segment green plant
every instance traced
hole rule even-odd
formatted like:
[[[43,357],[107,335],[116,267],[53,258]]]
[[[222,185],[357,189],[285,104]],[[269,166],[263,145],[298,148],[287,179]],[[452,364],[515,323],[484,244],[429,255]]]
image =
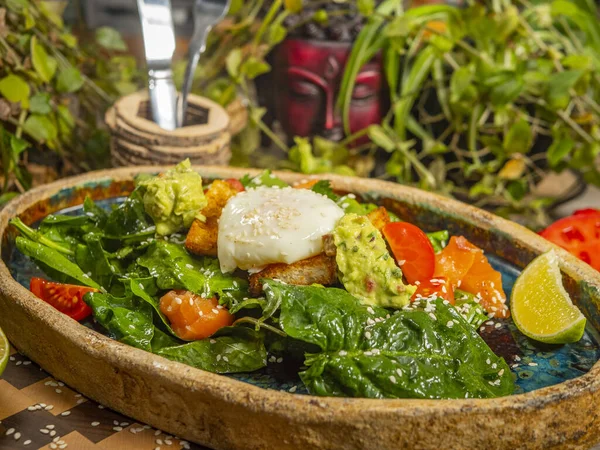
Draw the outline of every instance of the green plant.
[[[61,18],[44,2],[33,0],[1,0],[0,6],[0,142],[2,177],[0,204],[31,186],[33,181],[27,162],[33,156],[56,161],[64,173],[86,170],[107,164],[108,135],[102,128],[103,113],[117,96],[135,90],[139,76],[134,59],[121,53],[127,48],[117,32],[108,28],[97,29],[96,42],[79,43],[77,38],[67,30]]]
[[[364,16],[365,24],[355,42],[345,70],[338,105],[347,123],[349,104],[358,69],[379,51],[383,56],[385,73],[389,89],[391,108],[383,121],[337,144],[323,139],[296,139],[296,145],[290,149],[261,121],[264,110],[250,104],[252,124],[264,132],[289,156],[283,167],[308,173],[339,171],[347,174],[361,165],[369,169],[377,147],[387,153],[386,178],[459,197],[506,214],[517,212],[533,213],[537,221],[544,220],[543,211],[554,200],[531,197],[532,189],[548,172],[577,169],[588,182],[600,185],[600,174],[594,162],[600,150],[600,93],[600,28],[594,3],[584,0],[573,2],[562,0],[531,2],[527,0],[470,2],[464,10],[441,4],[404,10],[400,0],[386,0],[376,5],[373,0],[339,2]],[[248,94],[249,80],[268,69],[263,56],[290,31],[282,27],[283,19],[305,7],[318,10],[311,19],[317,22],[327,21],[327,11],[317,9],[319,2],[290,1],[273,1],[257,31],[245,18],[238,24],[234,15],[230,30],[244,29],[253,36],[249,44],[230,50],[222,59],[234,84]],[[357,147],[351,143],[367,133],[371,143]],[[244,9],[255,11],[263,1],[246,2]]]

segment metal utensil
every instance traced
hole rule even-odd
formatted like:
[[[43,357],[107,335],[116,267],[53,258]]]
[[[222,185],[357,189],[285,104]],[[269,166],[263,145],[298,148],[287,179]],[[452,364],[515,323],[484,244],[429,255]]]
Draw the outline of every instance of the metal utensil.
[[[148,81],[150,103],[153,119],[162,129],[173,130],[177,128],[177,99],[176,90],[173,82],[172,65],[172,59],[176,45],[170,0],[137,0],[138,7],[142,28],[145,53],[147,65],[149,82]]]
[[[178,121],[181,126],[185,125],[185,116],[187,108],[187,98],[190,91],[194,75],[201,53],[205,51],[207,36],[214,25],[221,21],[229,10],[230,0],[196,0],[194,8],[194,32],[189,45],[188,63],[186,68],[183,86],[179,100],[178,117]]]

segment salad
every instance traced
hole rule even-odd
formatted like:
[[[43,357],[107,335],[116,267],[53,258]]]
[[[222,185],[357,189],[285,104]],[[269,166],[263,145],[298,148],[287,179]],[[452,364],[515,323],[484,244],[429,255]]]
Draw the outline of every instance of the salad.
[[[494,354],[477,332],[480,325],[491,318],[509,318],[501,275],[491,267],[483,251],[461,236],[450,236],[444,229],[428,234],[379,205],[363,202],[353,194],[339,195],[326,180],[313,180],[291,186],[267,171],[257,176],[205,182],[186,160],[164,174],[136,179],[136,189],[121,203],[108,212],[86,197],[81,216],[49,215],[34,230],[15,217],[11,222],[20,232],[15,246],[34,261],[49,279],[32,278],[30,289],[36,296],[78,321],[91,316],[97,328],[115,340],[185,364],[219,374],[258,371],[281,357],[296,371],[309,392],[313,395],[382,398],[487,398],[508,395],[513,391],[513,378],[505,360]]]

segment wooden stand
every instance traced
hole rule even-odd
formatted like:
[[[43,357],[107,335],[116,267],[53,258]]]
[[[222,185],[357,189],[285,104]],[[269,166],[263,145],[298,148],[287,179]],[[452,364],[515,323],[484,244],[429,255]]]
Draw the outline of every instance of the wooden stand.
[[[232,133],[237,133],[244,127],[247,120],[247,113],[241,102],[235,101],[230,106],[234,115],[232,119],[224,108],[211,100],[191,94],[188,98],[188,108],[186,120],[187,126],[170,131],[162,129],[149,118],[151,117],[147,92],[141,91],[121,98],[107,112],[105,116],[106,122],[111,131],[111,155],[112,163],[114,167],[137,165],[168,165],[175,164],[188,157],[192,164],[215,165],[227,165],[231,158],[230,142]]]

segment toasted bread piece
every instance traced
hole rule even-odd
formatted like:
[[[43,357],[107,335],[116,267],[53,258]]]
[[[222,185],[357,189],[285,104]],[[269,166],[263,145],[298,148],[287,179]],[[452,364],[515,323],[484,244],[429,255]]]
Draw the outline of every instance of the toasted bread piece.
[[[370,212],[367,216],[373,225],[380,231],[381,231],[384,226],[391,222],[389,215],[385,207],[380,207]]]
[[[323,245],[324,252],[326,256],[331,256],[335,257],[337,252],[337,249],[335,245],[333,235],[331,234],[327,234],[322,237]]]
[[[199,255],[217,256],[218,221],[218,218],[210,217],[204,222],[197,219],[194,221],[187,235],[185,243],[186,249],[192,253]]]
[[[290,264],[279,263],[270,265],[260,272],[254,274],[249,277],[250,289],[251,294],[257,296],[261,294],[263,290],[260,280],[265,278],[270,279],[276,279],[289,284],[298,285],[308,285],[315,284],[330,285],[335,283],[337,279],[337,266],[334,257],[329,257],[322,253],[319,255]]]
[[[186,238],[185,246],[191,253],[202,255],[217,256],[218,220],[221,215],[223,209],[230,198],[236,195],[238,191],[228,183],[222,180],[215,180],[205,194],[208,202],[207,206],[200,212],[206,219],[205,223],[198,219],[194,220]]]
[[[228,200],[239,192],[228,183],[222,180],[215,180],[205,194],[208,204],[201,212],[205,217],[212,217],[219,218]]]

